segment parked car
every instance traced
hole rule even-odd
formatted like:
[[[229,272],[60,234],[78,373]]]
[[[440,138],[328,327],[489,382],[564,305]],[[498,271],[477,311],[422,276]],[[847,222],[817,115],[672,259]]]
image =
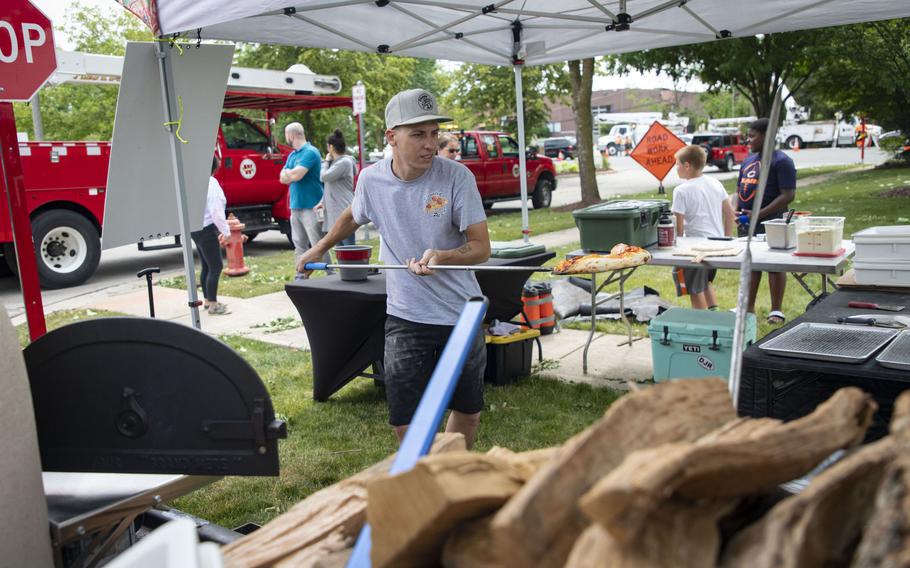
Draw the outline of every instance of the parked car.
[[[577,153],[576,142],[566,137],[556,137],[544,139],[544,155],[551,158],[558,158],[561,151],[564,158],[569,159],[574,158]]]
[[[749,149],[742,135],[737,133],[697,133],[692,138],[691,144],[703,146],[708,156],[707,164],[716,166],[724,171],[731,171],[737,164],[741,164],[748,155]]]
[[[485,208],[489,208],[495,202],[520,198],[519,145],[513,138],[502,132],[488,131],[465,131],[460,133],[462,148],[461,162],[474,173]],[[527,178],[527,186],[534,208],[546,208],[550,206],[553,192],[556,188],[556,171],[551,159],[530,151],[526,156]]]

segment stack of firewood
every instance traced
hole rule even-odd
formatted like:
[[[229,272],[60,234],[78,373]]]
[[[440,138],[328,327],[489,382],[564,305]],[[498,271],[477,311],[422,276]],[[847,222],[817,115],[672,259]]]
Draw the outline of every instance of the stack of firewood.
[[[375,568],[407,566],[488,567],[733,568],[781,568],[910,566],[910,392],[896,402],[890,437],[858,448],[875,410],[875,403],[858,388],[843,388],[810,415],[786,424],[774,419],[737,419],[725,383],[716,379],[666,382],[625,396],[613,404],[602,419],[560,447],[520,453],[498,448],[484,454],[464,451],[463,439],[452,435],[439,436],[432,452],[409,472],[389,477],[387,461],[311,496],[262,529],[224,548],[226,567],[343,566],[364,519],[372,526],[372,563]],[[779,486],[802,476],[839,449],[849,449],[847,456],[818,474],[804,491],[793,496]]]

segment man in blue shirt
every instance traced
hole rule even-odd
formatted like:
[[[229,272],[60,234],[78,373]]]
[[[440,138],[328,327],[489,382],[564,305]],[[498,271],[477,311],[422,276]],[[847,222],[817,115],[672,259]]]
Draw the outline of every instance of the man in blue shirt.
[[[771,161],[769,174],[762,201],[756,210],[754,200],[758,185],[761,167],[762,151],[769,122],[768,118],[761,118],[749,125],[749,143],[752,154],[745,159],[740,168],[737,190],[738,212],[749,216],[757,214],[759,223],[769,219],[778,218],[785,212],[795,197],[796,185],[796,168],[791,158],[779,150],[774,150]],[[767,319],[770,324],[783,324],[786,318],[781,310],[786,284],[786,273],[769,273],[769,285],[771,300],[771,309]],[[752,272],[748,312],[754,313],[758,288],[761,282],[762,272]],[[765,232],[764,226],[759,224],[756,228],[755,234],[761,234]],[[740,226],[741,237],[745,227]]]
[[[295,249],[295,258],[299,259],[310,246],[318,242],[322,237],[321,223],[317,218],[314,208],[322,200],[323,188],[320,180],[321,158],[318,150],[307,142],[303,126],[297,121],[287,125],[285,129],[285,140],[294,150],[288,157],[285,165],[280,174],[280,182],[289,186],[289,197],[291,236]],[[330,262],[329,253],[325,253],[323,261]]]

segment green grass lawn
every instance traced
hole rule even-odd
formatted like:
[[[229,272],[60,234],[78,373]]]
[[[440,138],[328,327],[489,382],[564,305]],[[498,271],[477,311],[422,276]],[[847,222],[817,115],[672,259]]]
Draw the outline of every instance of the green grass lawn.
[[[356,380],[334,395],[325,404],[312,401],[311,361],[309,353],[230,336],[225,340],[255,368],[267,386],[277,413],[288,422],[289,438],[279,442],[281,474],[278,478],[227,478],[174,502],[175,507],[228,527],[234,527],[248,521],[264,523],[314,492],[353,474],[378,461],[396,450],[397,444],[387,421],[386,405],[381,391],[368,380]],[[596,420],[618,395],[612,391],[533,378],[529,378],[507,387],[487,387],[486,402],[475,448],[484,451],[496,445],[522,450],[558,445]]]
[[[576,227],[571,211],[558,211],[554,209],[529,209],[529,225],[532,231],[532,236]],[[500,213],[494,209],[488,219],[491,240],[498,241],[516,240],[521,237],[521,212]],[[836,165],[798,170],[796,179],[803,179],[809,177],[840,173],[855,169],[857,165]],[[672,199],[672,188],[668,188],[667,195],[651,194],[637,194],[633,196],[624,196],[633,199]],[[729,193],[734,191],[737,179],[733,178],[722,182]],[[601,194],[605,200],[623,196],[608,196],[609,188],[601,188]]]

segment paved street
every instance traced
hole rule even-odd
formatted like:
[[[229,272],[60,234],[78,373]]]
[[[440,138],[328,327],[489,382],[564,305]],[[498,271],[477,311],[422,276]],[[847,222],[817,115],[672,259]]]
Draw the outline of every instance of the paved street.
[[[42,295],[45,309],[51,311],[88,295],[99,297],[121,293],[124,288],[143,285],[135,276],[138,270],[151,266],[159,266],[163,273],[182,273],[182,254],[180,249],[151,252],[140,252],[132,245],[103,252],[98,272],[84,285],[60,290],[46,290]],[[614,157],[611,161],[612,171],[597,175],[602,198],[652,191],[657,188],[656,180],[629,157]],[[797,168],[802,168],[855,163],[859,163],[859,150],[851,148],[838,149],[811,149],[788,153],[794,158]],[[0,280],[0,301],[14,318],[23,314],[23,303],[16,278],[3,276]],[[245,247],[245,252],[251,256],[267,254],[288,248],[286,238],[276,231],[260,234],[255,242]],[[554,192],[553,207],[580,201],[580,186],[576,175],[560,177],[558,190]],[[876,149],[867,150],[865,163],[881,163],[885,156]],[[496,204],[495,211],[518,210],[518,200]],[[736,176],[737,172],[720,172],[711,166],[708,170],[710,176],[725,179]],[[665,184],[668,188],[680,183],[674,172],[670,172]]]

